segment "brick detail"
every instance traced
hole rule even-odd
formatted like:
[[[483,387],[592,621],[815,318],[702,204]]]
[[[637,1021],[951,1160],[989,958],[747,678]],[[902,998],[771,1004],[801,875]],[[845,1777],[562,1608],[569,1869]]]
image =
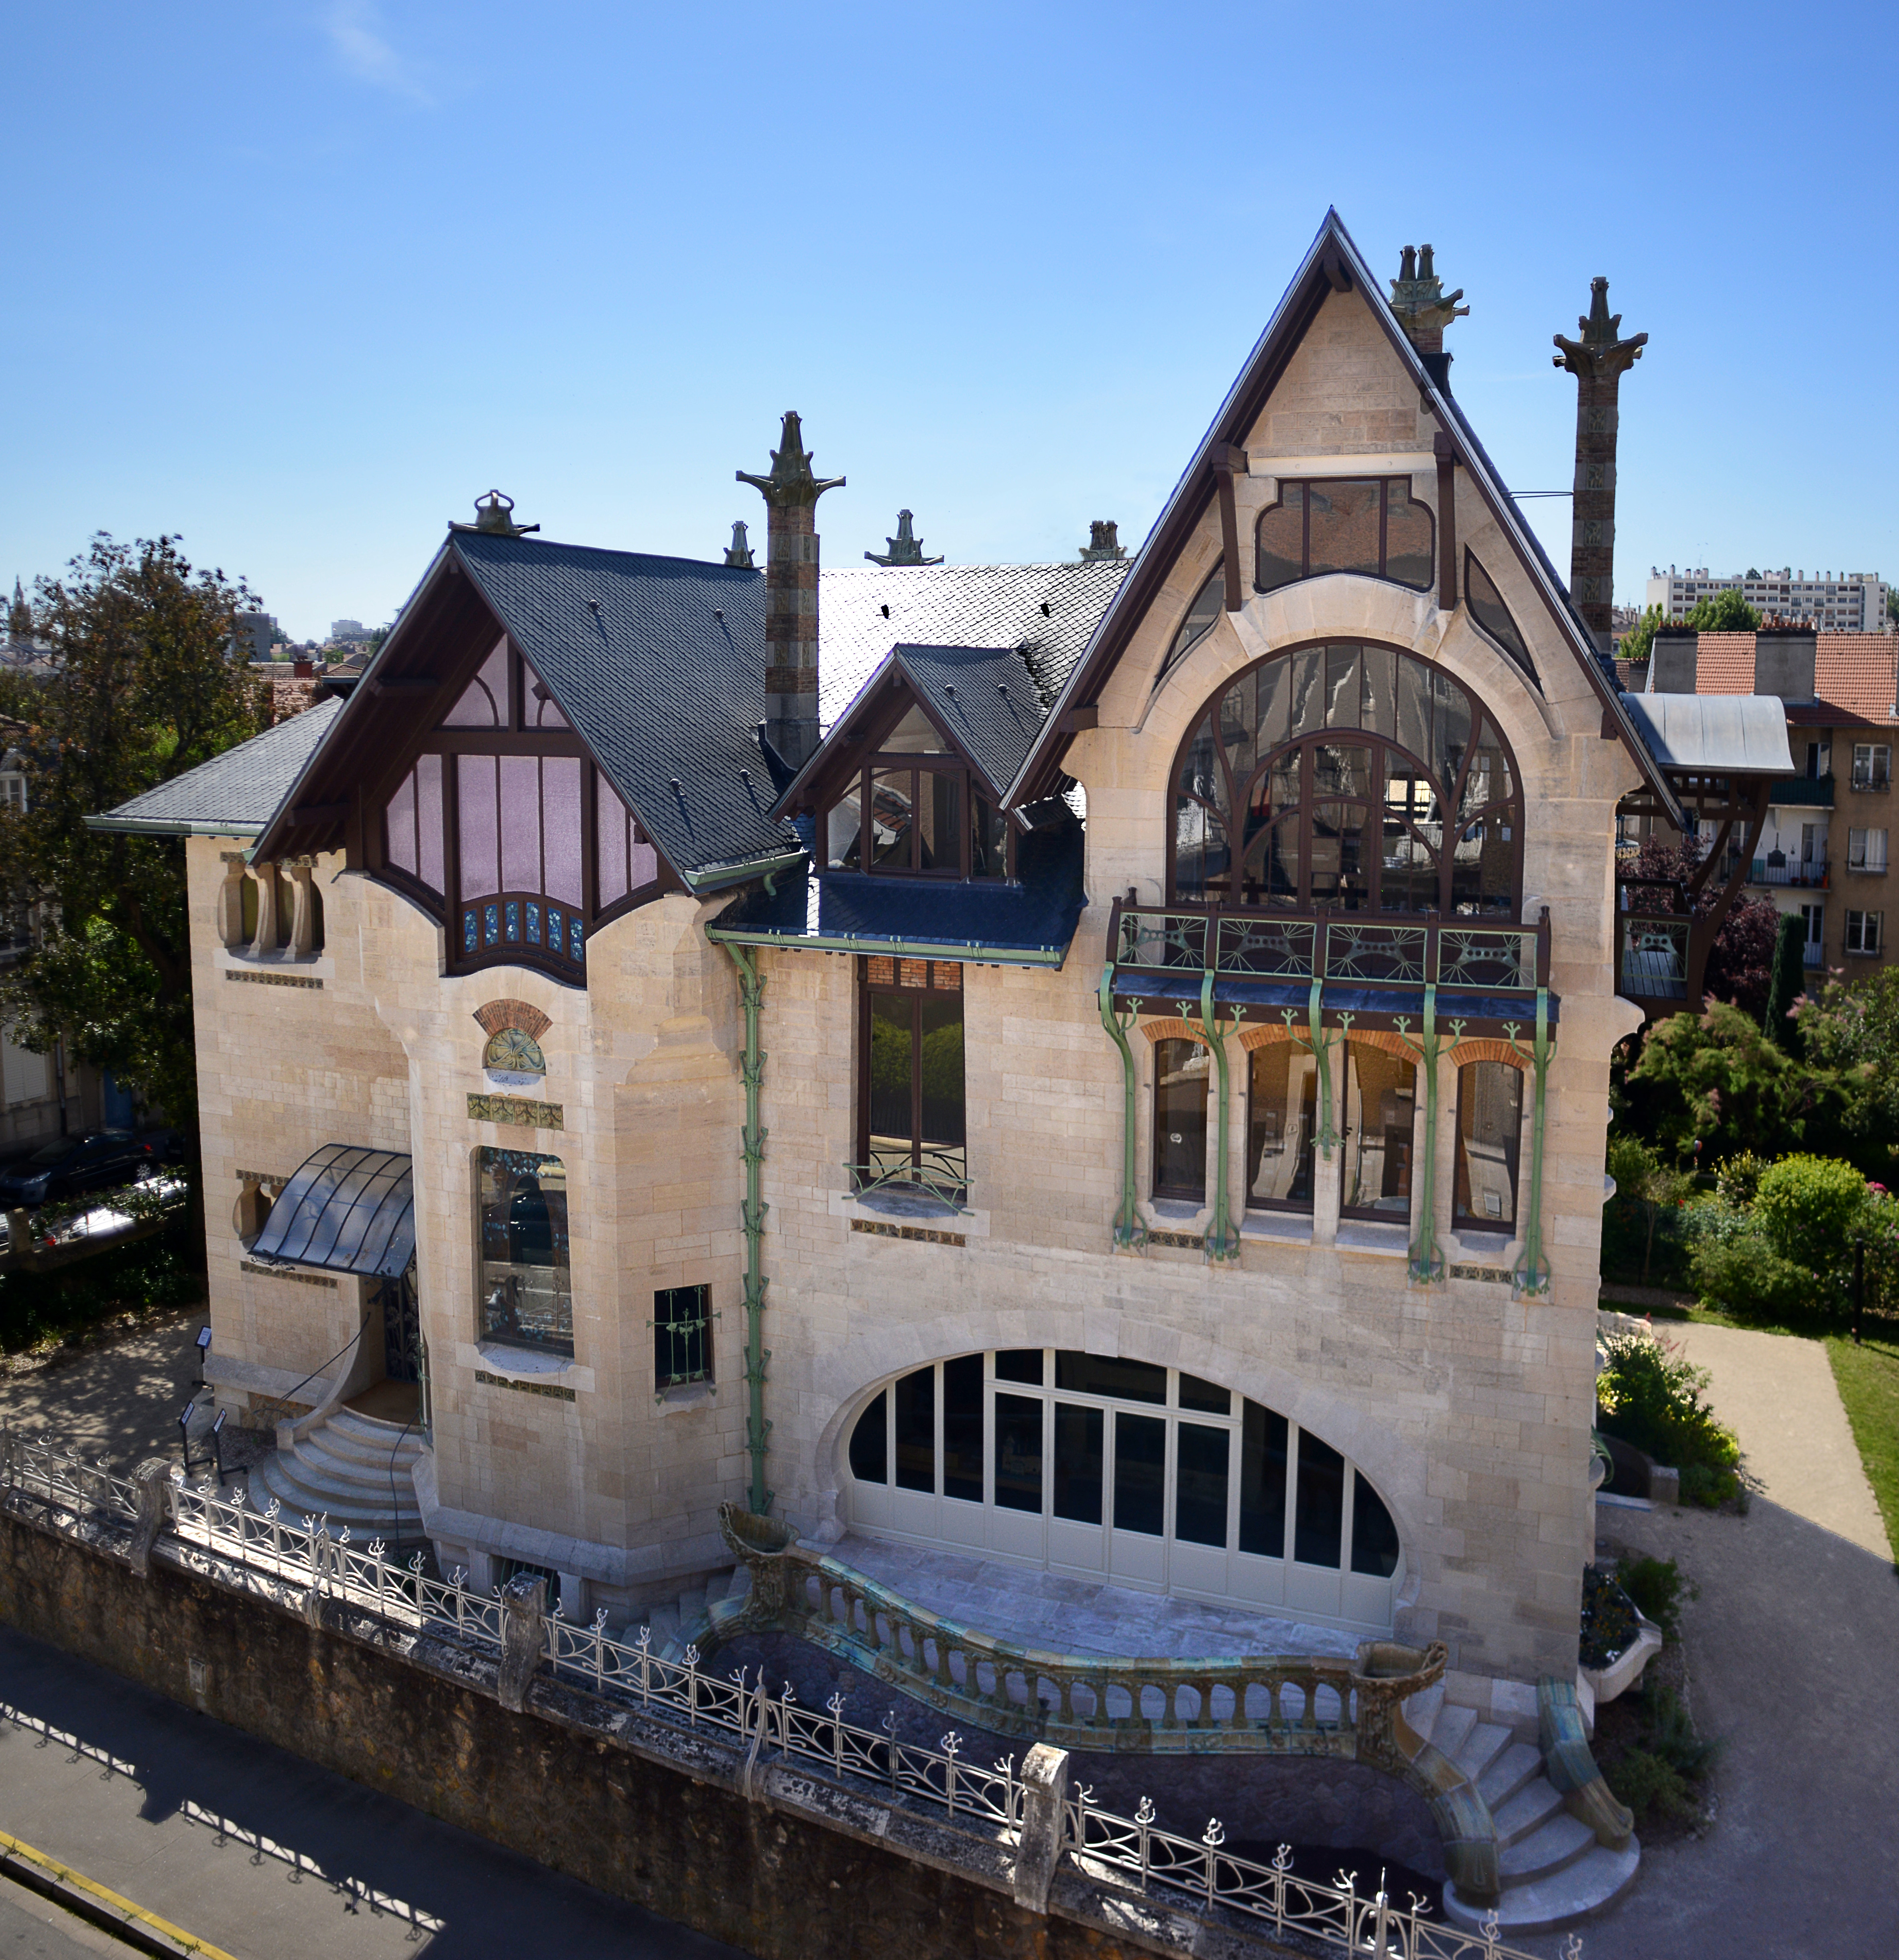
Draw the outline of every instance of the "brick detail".
[[[1170,1039],[1188,1039],[1205,1045],[1208,1045],[1205,1035],[1199,1029],[1178,1017],[1143,1022],[1140,1029],[1152,1043]]]
[[[506,1028],[516,1028],[537,1042],[552,1024],[550,1017],[531,1004],[512,998],[492,1001],[475,1011],[473,1017],[491,1037]]]
[[[1486,1037],[1465,1039],[1450,1050],[1448,1058],[1455,1066],[1461,1067],[1469,1064],[1487,1061],[1499,1062],[1527,1070],[1531,1059],[1527,1052],[1514,1049],[1509,1041],[1498,1038]]]
[[[1283,1022],[1248,1024],[1241,1029],[1240,1038],[1242,1047],[1249,1052],[1273,1044],[1302,1038]]]

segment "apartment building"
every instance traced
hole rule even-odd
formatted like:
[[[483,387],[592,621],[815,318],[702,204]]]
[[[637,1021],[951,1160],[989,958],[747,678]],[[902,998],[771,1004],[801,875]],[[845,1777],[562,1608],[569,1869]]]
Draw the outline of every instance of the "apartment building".
[[[1803,568],[1713,575],[1707,567],[1677,569],[1673,565],[1665,570],[1652,567],[1646,587],[1645,606],[1660,609],[1665,622],[1681,622],[1698,603],[1735,590],[1766,619],[1808,625],[1822,633],[1884,633],[1888,628],[1888,584],[1876,573],[1816,573],[1810,578]]]
[[[1899,734],[1899,635],[1783,631],[1729,634],[1657,634],[1645,684],[1649,693],[1776,696],[1783,702],[1795,775],[1774,783],[1759,847],[1749,861],[1748,886],[1805,921],[1807,965],[1854,978],[1886,960],[1891,933],[1899,929],[1899,868],[1894,859],[1893,756]]]

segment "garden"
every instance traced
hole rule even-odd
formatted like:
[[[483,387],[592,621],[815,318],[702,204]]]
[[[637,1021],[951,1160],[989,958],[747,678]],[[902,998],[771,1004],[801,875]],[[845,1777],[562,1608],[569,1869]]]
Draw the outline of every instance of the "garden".
[[[1604,1211],[1601,1270],[1608,1306],[1635,1288],[1662,1339],[1611,1342],[1600,1389],[1601,1429],[1681,1471],[1684,1500],[1713,1504],[1742,1501],[1737,1447],[1706,1407],[1704,1382],[1665,1340],[1668,1319],[1706,1320],[1821,1341],[1897,1561],[1899,1558],[1899,1204],[1889,1186],[1899,1180],[1899,970],[1855,980],[1826,979],[1813,994],[1796,991],[1799,919],[1786,921],[1760,1003],[1709,998],[1703,1011],[1652,1024],[1620,1045],[1612,1065],[1607,1169],[1616,1189]]]

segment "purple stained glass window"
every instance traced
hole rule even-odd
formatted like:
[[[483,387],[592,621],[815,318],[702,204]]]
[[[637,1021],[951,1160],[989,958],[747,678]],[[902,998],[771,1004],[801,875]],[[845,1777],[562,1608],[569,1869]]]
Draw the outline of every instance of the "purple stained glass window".
[[[636,832],[632,853],[632,889],[638,889],[655,881],[659,875],[657,853],[654,847]]]
[[[508,677],[507,643],[505,638],[498,642],[477,673],[445,718],[442,725],[451,727],[505,727],[508,724],[507,680]]]
[[[565,729],[570,726],[543,682],[524,665],[524,712],[527,726],[543,728]]]
[[[627,813],[607,781],[597,776],[597,869],[599,905],[604,908],[627,894],[632,888],[629,878],[629,826]]]
[[[499,759],[501,866],[500,889],[519,891],[541,889],[540,763],[532,756],[504,756]]]
[[[495,757],[463,755],[457,761],[459,811],[461,888],[464,895],[473,899],[498,892],[500,889]]]
[[[419,758],[415,771],[419,835],[419,853],[416,874],[425,886],[438,893],[444,891],[443,758],[438,755],[427,754]]]
[[[413,772],[403,781],[386,807],[386,829],[389,864],[413,877],[417,873],[416,824],[416,780]]]
[[[545,834],[545,880],[537,886],[550,896],[575,906],[582,902],[581,762],[575,757],[546,757],[542,762],[542,786]]]

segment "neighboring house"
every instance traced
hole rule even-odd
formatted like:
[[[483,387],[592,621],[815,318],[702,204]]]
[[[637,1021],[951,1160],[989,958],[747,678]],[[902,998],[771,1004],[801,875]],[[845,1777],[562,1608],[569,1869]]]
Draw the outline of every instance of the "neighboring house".
[[[1899,863],[1894,859],[1893,755],[1899,736],[1899,635],[1780,631],[1750,634],[1658,634],[1645,685],[1649,693],[1773,696],[1783,701],[1795,775],[1774,784],[1760,845],[1750,858],[1745,882],[1805,921],[1807,965],[1856,976],[1885,963],[1899,920]]]
[[[1662,714],[1623,695],[1448,390],[1442,343],[1397,313],[1330,217],[1143,546],[1131,560],[818,571],[814,475],[794,416],[766,478],[773,574],[521,536],[498,501],[449,534],[357,687],[97,821],[187,838],[217,1396],[237,1415],[308,1409],[315,1432],[268,1472],[340,1519],[422,1536],[485,1583],[525,1565],[552,1574],[569,1618],[629,1621],[725,1564],[718,1503],[769,1507],[823,1540],[853,1533],[1255,1609],[1266,1640],[1388,1635],[1451,1645],[1451,1700],[1534,1731],[1534,1682],[1576,1670],[1580,1575],[1594,1555],[1591,1434],[1609,1057],[1618,1039],[1690,991],[1703,940],[1611,899],[1618,811],[1757,813],[1759,786],[1792,770],[1778,711]],[[336,1398],[386,1415],[384,1460],[419,1447],[410,1485],[309,1481]]]
[[[1816,574],[1809,579],[1803,569],[1711,576],[1706,567],[1678,572],[1672,565],[1665,571],[1653,568],[1646,583],[1646,606],[1659,609],[1665,622],[1681,622],[1695,606],[1726,591],[1738,591],[1755,611],[1769,620],[1786,619],[1824,633],[1885,633],[1888,629],[1887,606],[1890,587],[1877,573]]]

